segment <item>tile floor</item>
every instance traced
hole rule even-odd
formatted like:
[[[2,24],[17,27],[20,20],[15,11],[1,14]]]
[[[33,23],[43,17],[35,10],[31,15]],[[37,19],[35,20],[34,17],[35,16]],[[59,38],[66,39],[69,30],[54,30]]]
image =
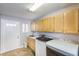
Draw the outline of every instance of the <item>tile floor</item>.
[[[19,49],[12,50],[2,54],[0,56],[34,56],[33,52],[28,48],[17,48]]]

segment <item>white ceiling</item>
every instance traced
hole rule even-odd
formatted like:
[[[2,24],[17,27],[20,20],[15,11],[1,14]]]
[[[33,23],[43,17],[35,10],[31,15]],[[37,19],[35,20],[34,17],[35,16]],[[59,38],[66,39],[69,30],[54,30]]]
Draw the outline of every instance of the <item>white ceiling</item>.
[[[35,19],[36,19],[45,15],[51,12],[54,12],[58,10],[69,6],[73,5],[75,4],[67,3],[47,3],[38,8],[37,10],[33,12],[29,11],[29,9],[27,9],[33,5],[33,3],[0,3],[0,14],[6,15],[19,17],[27,19],[32,19],[30,20]]]

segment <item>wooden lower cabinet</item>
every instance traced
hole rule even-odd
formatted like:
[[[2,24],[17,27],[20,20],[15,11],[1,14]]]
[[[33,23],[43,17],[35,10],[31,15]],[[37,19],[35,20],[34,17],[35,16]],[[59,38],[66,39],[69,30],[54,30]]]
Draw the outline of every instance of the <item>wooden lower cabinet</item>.
[[[27,45],[35,54],[35,39],[30,37],[28,37],[27,41]]]

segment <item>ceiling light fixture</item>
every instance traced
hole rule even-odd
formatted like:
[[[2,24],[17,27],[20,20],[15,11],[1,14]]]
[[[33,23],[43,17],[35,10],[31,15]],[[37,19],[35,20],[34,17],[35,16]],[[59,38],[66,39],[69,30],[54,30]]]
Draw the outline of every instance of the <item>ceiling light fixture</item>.
[[[29,9],[30,11],[34,11],[44,4],[45,3],[34,3],[34,5],[30,8]]]

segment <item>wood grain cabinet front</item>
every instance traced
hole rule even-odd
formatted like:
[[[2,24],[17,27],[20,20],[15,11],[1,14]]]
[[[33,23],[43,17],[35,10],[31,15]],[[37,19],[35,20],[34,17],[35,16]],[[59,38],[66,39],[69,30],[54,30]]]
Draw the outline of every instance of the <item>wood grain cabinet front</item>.
[[[47,27],[48,25],[48,32],[54,32],[55,30],[55,17],[54,16],[50,16],[49,18],[48,16],[48,22]]]
[[[39,21],[38,21],[34,24],[33,24],[32,28],[33,26],[33,31],[46,32],[55,32],[68,33],[79,33],[79,9],[78,8],[74,8],[72,9],[68,9],[62,13],[58,14],[54,16],[48,16]]]
[[[79,25],[79,9],[77,8],[73,9],[71,9],[66,11],[64,14],[64,33],[78,33]]]
[[[36,26],[35,22],[32,22],[31,27],[31,31],[36,31]]]
[[[30,37],[27,39],[27,45],[35,54],[35,39],[34,39]]]
[[[55,32],[64,32],[64,14],[57,14],[55,17]]]
[[[42,31],[44,32],[48,32],[48,20],[49,19],[45,18],[42,20],[43,24],[42,23],[43,28]]]

